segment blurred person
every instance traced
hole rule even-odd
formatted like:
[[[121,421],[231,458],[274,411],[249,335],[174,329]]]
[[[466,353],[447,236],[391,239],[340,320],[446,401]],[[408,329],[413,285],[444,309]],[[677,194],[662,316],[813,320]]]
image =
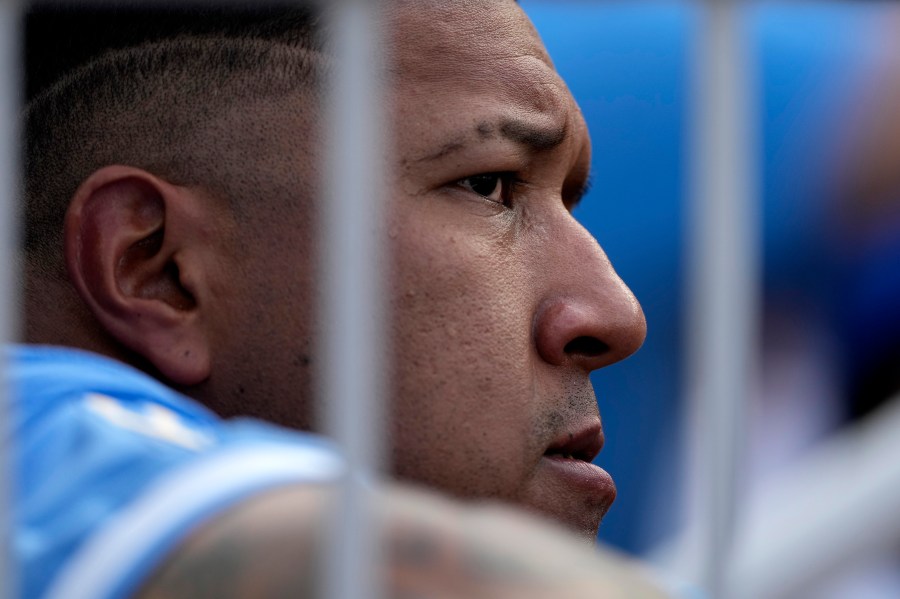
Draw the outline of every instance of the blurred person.
[[[835,159],[835,200],[830,216],[834,258],[837,265],[834,317],[838,325],[845,366],[845,388],[849,401],[848,415],[855,420],[867,416],[900,393],[900,233],[900,113],[897,108],[900,97],[900,62],[897,58],[900,15],[897,10],[886,7],[873,44],[878,49],[874,62],[864,74],[838,131],[841,141]]]
[[[833,154],[832,182],[834,191],[828,214],[829,250],[834,267],[829,313],[835,328],[841,362],[841,386],[846,427],[865,426],[884,418],[900,398],[900,142],[900,53],[900,13],[895,6],[884,5],[871,35],[872,55],[847,100],[836,135],[838,143]],[[871,599],[900,596],[900,543],[876,544],[852,558],[813,596],[825,599],[848,597]],[[881,459],[890,464],[892,456],[885,454]]]
[[[249,416],[301,431],[315,431],[312,401],[317,269],[315,250],[322,154],[321,83],[331,65],[310,12],[92,13],[66,38],[53,28],[72,16],[50,10],[29,21],[29,103],[25,114],[26,150],[25,312],[27,345],[9,350],[18,466],[15,547],[27,597],[78,588],[88,596],[219,597],[303,596],[315,593],[331,483],[341,474],[340,459],[325,441],[237,417]],[[581,114],[524,14],[513,1],[472,0],[463,2],[395,2],[386,13],[391,68],[386,73],[389,140],[387,205],[390,335],[389,467],[396,479],[464,500],[495,500],[524,509],[591,540],[616,494],[610,476],[591,463],[604,441],[589,373],[634,353],[646,334],[642,311],[595,241],[570,215],[587,188],[591,144]],[[613,556],[601,561],[560,532],[497,508],[469,507],[392,486],[375,492],[373,503],[386,524],[387,579],[391,596],[656,596],[656,590]],[[38,61],[52,47],[56,66]]]
[[[813,471],[808,464],[827,463],[850,438],[865,438],[866,428],[877,425],[880,408],[896,394],[900,363],[897,358],[900,246],[897,133],[896,103],[898,99],[896,11],[888,5],[842,5],[797,10],[773,7],[759,43],[768,47],[766,82],[767,176],[766,287],[761,373],[748,427],[753,433],[746,479],[747,513],[763,514],[786,481],[802,479]],[[875,540],[820,568],[823,574],[784,594],[796,598],[895,597],[900,591],[900,571],[896,558]],[[848,478],[834,481],[833,497],[827,497],[823,505],[842,505],[845,489],[864,487],[865,475],[875,464],[856,456],[849,458]],[[798,507],[822,497],[821,489],[815,499],[796,497]],[[808,25],[801,37],[793,34],[800,20]]]

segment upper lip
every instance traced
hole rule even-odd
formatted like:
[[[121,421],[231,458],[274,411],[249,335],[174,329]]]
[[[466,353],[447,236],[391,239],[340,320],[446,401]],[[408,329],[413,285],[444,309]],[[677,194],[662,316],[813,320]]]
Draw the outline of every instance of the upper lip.
[[[556,455],[569,456],[573,458],[590,462],[600,453],[604,443],[604,436],[601,423],[597,421],[580,428],[577,432],[568,431],[562,434],[548,446],[545,455]]]

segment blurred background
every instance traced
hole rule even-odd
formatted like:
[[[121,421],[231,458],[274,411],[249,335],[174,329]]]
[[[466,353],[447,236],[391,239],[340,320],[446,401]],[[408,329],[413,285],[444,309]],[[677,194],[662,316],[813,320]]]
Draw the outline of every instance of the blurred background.
[[[889,399],[900,391],[900,8],[889,2],[759,2],[744,4],[739,18],[750,68],[746,75],[751,97],[759,209],[762,282],[758,339],[759,356],[746,415],[745,450],[738,472],[740,505],[749,503],[801,459],[861,423],[882,417]],[[597,2],[521,0],[586,116],[593,140],[593,187],[575,214],[597,238],[644,307],[650,329],[643,349],[629,360],[593,375],[608,440],[598,462],[613,474],[620,492],[616,503],[600,530],[600,540],[644,557],[670,542],[684,528],[684,386],[687,206],[690,190],[690,136],[695,43],[700,25],[701,5],[684,2]],[[900,539],[880,546],[843,563],[797,597],[900,597]],[[830,494],[843,494],[842,480],[835,480]],[[886,462],[900,461],[900,454],[880,456]]]

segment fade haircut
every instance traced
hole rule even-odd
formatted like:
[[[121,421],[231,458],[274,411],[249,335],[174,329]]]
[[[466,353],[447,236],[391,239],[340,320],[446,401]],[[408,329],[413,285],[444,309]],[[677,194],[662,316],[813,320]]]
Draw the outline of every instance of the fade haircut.
[[[24,115],[25,147],[25,253],[30,272],[54,278],[64,277],[62,231],[67,205],[80,184],[95,170],[112,163],[142,168],[174,184],[201,187],[225,201],[240,223],[307,199],[315,186],[297,172],[297,159],[303,159],[316,124],[321,78],[326,65],[317,14],[308,9],[246,9],[144,10],[119,8],[80,14],[80,22],[62,10],[34,10],[27,18],[28,102]],[[81,64],[65,64],[81,51]],[[60,22],[70,23],[68,32],[59,33]]]

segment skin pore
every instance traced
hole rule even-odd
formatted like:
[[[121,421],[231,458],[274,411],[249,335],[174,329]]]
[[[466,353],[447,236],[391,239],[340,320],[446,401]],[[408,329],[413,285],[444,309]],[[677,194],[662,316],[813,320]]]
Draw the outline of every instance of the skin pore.
[[[515,504],[565,525],[591,540],[613,497],[611,490],[584,489],[561,476],[547,452],[569,440],[593,436],[595,446],[580,457],[589,462],[602,443],[597,402],[589,378],[590,372],[628,356],[642,344],[646,329],[641,309],[592,236],[571,216],[589,178],[590,143],[583,117],[528,20],[513,1],[471,0],[464,2],[395,3],[388,17],[392,65],[387,82],[392,153],[388,156],[387,229],[391,333],[384,343],[389,364],[390,470],[398,479],[469,499],[495,499]],[[308,243],[310,227],[304,216],[267,223],[267,233],[222,274],[222,289],[230,272],[241,272],[237,288],[218,296],[212,321],[228,325],[214,332],[212,372],[199,391],[206,404],[214,397],[238,394],[267,410],[256,414],[268,419],[297,409],[298,397],[309,397],[315,385],[313,287],[318,276],[308,264],[296,265],[296,243]]]
[[[387,19],[392,65],[387,81],[391,147],[387,196],[390,338],[384,341],[389,364],[390,470],[398,479],[468,499],[494,499],[512,503],[561,523],[591,540],[614,495],[610,482],[601,494],[562,477],[547,452],[572,440],[594,439],[579,458],[588,463],[602,443],[597,402],[589,378],[590,372],[631,355],[642,343],[646,329],[641,309],[595,240],[570,214],[588,183],[591,146],[583,117],[526,16],[513,1],[469,0],[462,2],[394,3]],[[207,276],[215,270],[220,291],[207,306],[213,355],[210,376],[197,388],[185,389],[209,405],[217,397],[238,395],[257,408],[256,415],[273,421],[307,403],[315,384],[314,267],[296,260],[297,245],[311,242],[308,210],[294,217],[265,222],[265,233],[231,262],[209,265]],[[320,174],[309,166],[310,149],[301,157],[288,156],[312,178]]]
[[[395,363],[394,464],[398,476],[464,496],[493,497],[519,503],[592,537],[607,505],[565,487],[547,466],[544,453],[555,440],[600,424],[589,372],[633,353],[644,339],[644,321],[637,302],[615,273],[596,241],[574,220],[570,211],[587,185],[591,147],[584,120],[525,15],[511,2],[466,2],[463,6],[430,4],[428,11],[401,10],[393,23],[397,77],[392,81],[396,163],[390,222],[392,244]]]

